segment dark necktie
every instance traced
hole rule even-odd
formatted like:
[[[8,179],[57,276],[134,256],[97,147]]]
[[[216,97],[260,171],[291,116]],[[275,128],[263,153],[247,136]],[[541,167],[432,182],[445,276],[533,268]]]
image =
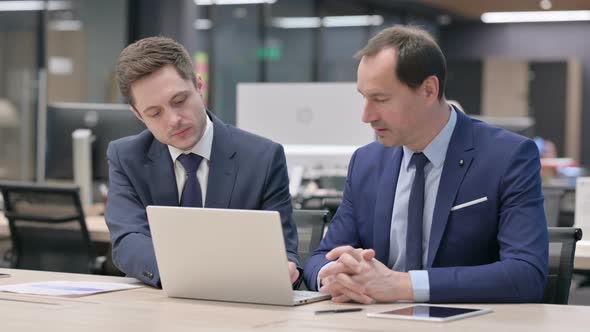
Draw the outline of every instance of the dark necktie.
[[[198,180],[196,176],[196,172],[203,158],[200,156],[193,153],[179,155],[178,159],[182,165],[185,171],[187,176],[181,197],[180,206],[187,207],[203,207],[201,188]]]
[[[424,198],[425,184],[424,167],[428,162],[428,158],[422,153],[414,153],[411,159],[410,163],[414,162],[416,168],[415,175],[412,186],[410,196],[408,208],[408,219],[406,243],[406,271],[422,269],[422,260],[423,250],[422,252],[423,220]]]

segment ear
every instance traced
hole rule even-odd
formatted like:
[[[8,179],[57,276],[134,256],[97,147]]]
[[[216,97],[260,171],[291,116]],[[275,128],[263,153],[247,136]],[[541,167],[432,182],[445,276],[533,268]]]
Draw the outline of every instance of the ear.
[[[203,81],[201,76],[199,75],[197,75],[197,90],[199,94],[203,97],[202,93],[203,85]]]
[[[425,99],[428,104],[432,104],[433,102],[437,102],[438,100],[439,89],[440,87],[438,78],[436,76],[432,75],[432,76],[427,77],[422,84],[422,88]]]
[[[141,115],[133,105],[130,105],[130,109],[134,115],[135,115],[137,119],[141,121],[141,122],[145,124],[145,123]]]

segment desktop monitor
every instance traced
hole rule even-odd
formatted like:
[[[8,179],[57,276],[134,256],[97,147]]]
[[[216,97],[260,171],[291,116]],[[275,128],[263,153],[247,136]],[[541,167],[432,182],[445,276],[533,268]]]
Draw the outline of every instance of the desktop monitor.
[[[363,98],[358,91],[355,83],[345,82],[341,83],[240,83],[237,88],[237,127],[268,138],[284,146],[289,167],[302,164],[308,167],[346,167],[354,150],[375,140],[375,135],[370,125],[363,123],[361,119],[364,103]]]
[[[94,180],[100,182],[108,182],[108,165],[106,157],[106,151],[109,143],[119,138],[140,133],[146,127],[132,113],[127,104],[97,104],[75,103],[56,103],[48,105],[47,116],[45,174],[48,179],[73,180],[72,139],[72,132],[77,129],[90,129],[94,137],[92,145],[92,171]]]

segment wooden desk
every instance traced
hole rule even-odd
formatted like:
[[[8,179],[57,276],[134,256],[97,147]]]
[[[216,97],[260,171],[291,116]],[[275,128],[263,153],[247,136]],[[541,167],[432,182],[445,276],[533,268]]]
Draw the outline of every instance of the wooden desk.
[[[167,298],[161,290],[146,287],[127,291],[108,293],[74,299],[41,297],[4,293],[0,293],[0,320],[3,331],[29,331],[33,330],[54,331],[151,331],[241,331],[248,330],[271,331],[387,331],[496,331],[500,330],[515,331],[553,332],[558,331],[587,331],[590,324],[590,306],[569,306],[534,304],[464,305],[462,306],[493,308],[493,313],[467,319],[445,323],[434,323],[385,319],[367,318],[365,313],[397,308],[408,304],[393,304],[365,306],[349,304],[336,304],[326,301],[294,307],[286,307]],[[0,272],[10,273],[13,277],[0,279],[0,284],[55,280],[71,280],[131,282],[129,278],[123,278],[4,269]],[[315,316],[314,311],[343,307],[364,307],[364,311],[360,312]]]
[[[104,216],[95,214],[90,214],[86,216],[86,221],[87,227],[91,238],[95,242],[110,243],[110,235]],[[10,237],[10,232],[8,222],[3,213],[0,210],[0,237]]]

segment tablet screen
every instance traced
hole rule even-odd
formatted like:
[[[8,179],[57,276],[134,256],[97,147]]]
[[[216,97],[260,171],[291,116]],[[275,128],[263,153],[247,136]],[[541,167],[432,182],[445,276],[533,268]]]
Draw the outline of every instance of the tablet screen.
[[[389,315],[407,316],[411,316],[425,318],[448,318],[453,316],[465,314],[479,311],[482,309],[447,307],[435,306],[417,305],[411,307],[399,309],[383,312],[381,314]]]

